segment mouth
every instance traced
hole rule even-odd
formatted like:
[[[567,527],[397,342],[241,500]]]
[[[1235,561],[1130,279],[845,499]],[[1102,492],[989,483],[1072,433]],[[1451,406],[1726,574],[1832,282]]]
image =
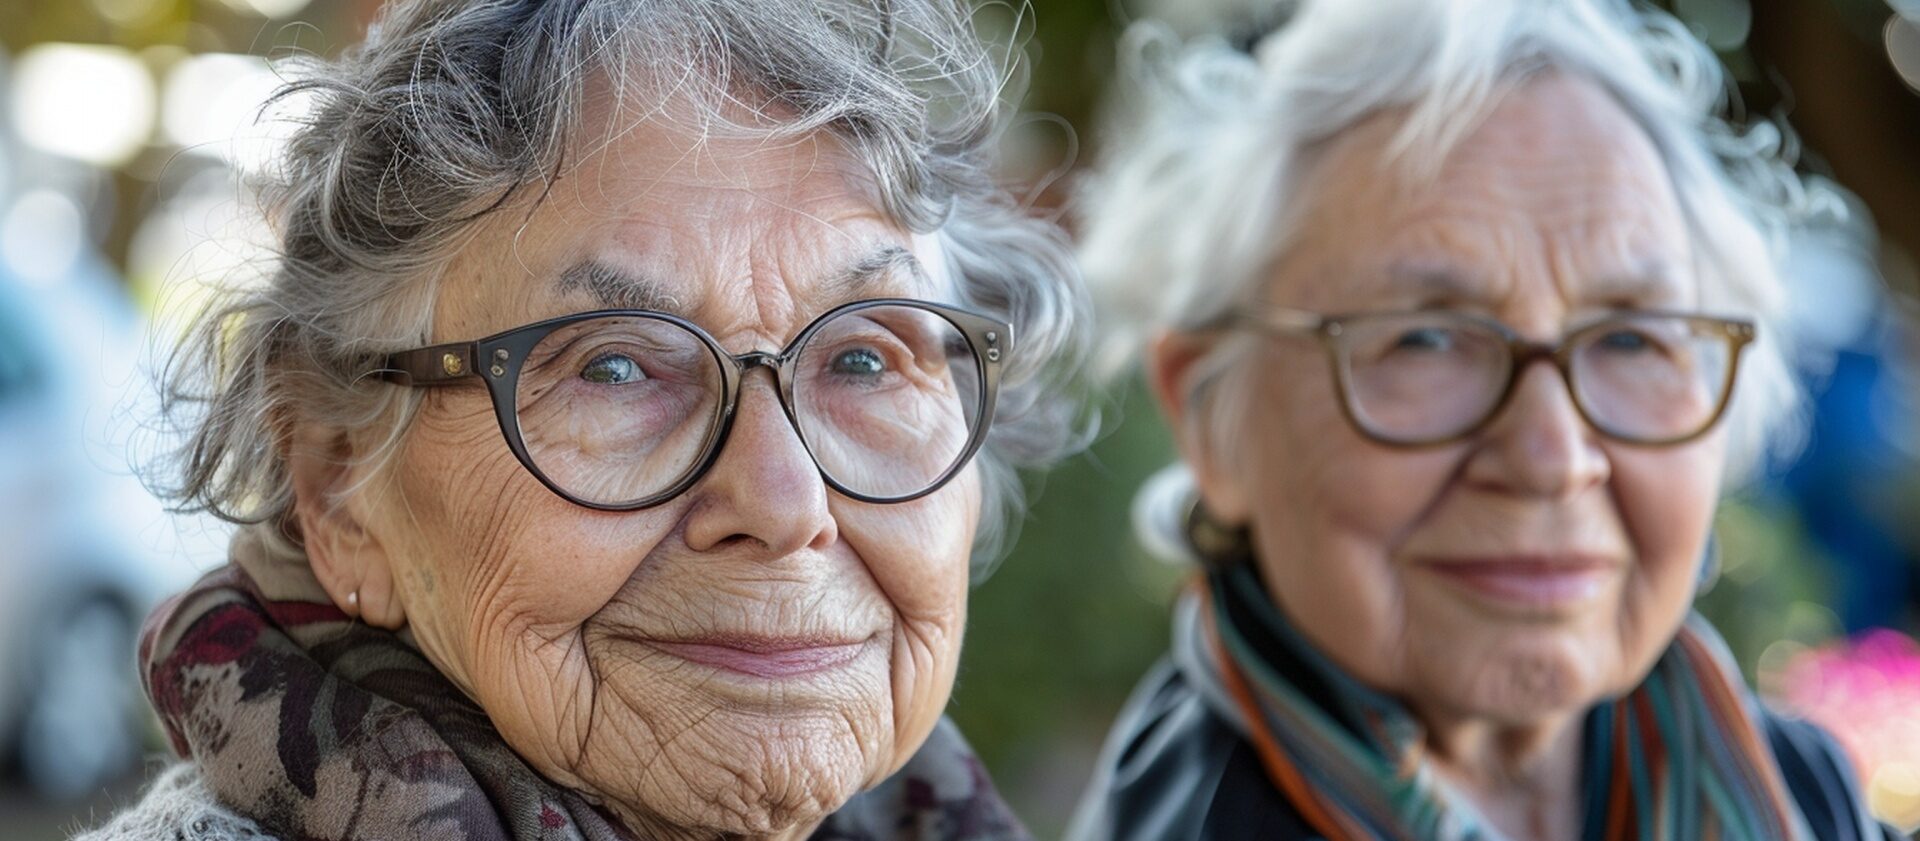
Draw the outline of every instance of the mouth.
[[[851,639],[831,637],[789,637],[742,635],[714,635],[678,640],[646,639],[646,644],[673,657],[728,672],[769,680],[783,680],[810,677],[846,666],[858,657],[867,647],[871,639]]]
[[[1548,611],[1573,607],[1597,598],[1604,592],[1616,573],[1620,563],[1600,556],[1566,555],[1456,558],[1432,559],[1422,564],[1423,568],[1479,598],[1505,607]]]

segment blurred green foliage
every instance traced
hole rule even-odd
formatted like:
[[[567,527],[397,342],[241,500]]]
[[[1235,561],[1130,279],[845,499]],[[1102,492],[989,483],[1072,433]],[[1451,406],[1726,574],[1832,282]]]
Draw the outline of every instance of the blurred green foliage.
[[[1040,480],[1039,492],[1012,553],[974,593],[956,693],[949,711],[992,769],[1010,772],[1002,787],[1045,838],[1075,798],[1103,734],[1129,689],[1166,647],[1170,599],[1186,571],[1146,555],[1135,541],[1129,515],[1134,492],[1147,476],[1173,459],[1168,435],[1143,387],[1135,385],[1106,409],[1110,432],[1086,452]]]

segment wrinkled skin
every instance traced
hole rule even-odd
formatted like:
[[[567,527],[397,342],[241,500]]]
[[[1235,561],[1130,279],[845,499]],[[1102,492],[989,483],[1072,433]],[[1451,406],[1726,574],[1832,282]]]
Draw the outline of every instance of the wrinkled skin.
[[[800,837],[850,797],[899,768],[926,739],[949,696],[962,634],[970,549],[982,493],[972,466],[938,492],[914,502],[885,506],[857,503],[829,491],[780,407],[766,370],[746,379],[731,437],[710,472],[691,490],[658,508],[613,514],[572,505],[541,486],[507,451],[481,384],[431,390],[393,461],[377,472],[350,458],[371,446],[352,431],[301,428],[294,462],[299,518],[317,574],[336,601],[375,625],[407,629],[431,660],[485,709],[512,748],[547,777],[593,796],[645,837]],[[623,304],[557,282],[567,268],[588,259],[652,279],[673,310],[709,331],[730,353],[779,350],[812,318],[845,300],[885,295],[936,298],[942,283],[938,250],[892,223],[872,200],[851,158],[831,141],[696,140],[683,128],[652,120],[622,133],[586,156],[544,199],[495,214],[456,258],[436,294],[434,342],[468,340],[552,316]],[[655,645],[718,635],[828,639],[859,643],[858,654],[838,666],[796,677],[766,678],[702,664]],[[886,246],[905,249],[918,258],[857,288],[832,279]],[[351,488],[337,511],[320,501]]]
[[[1267,339],[1221,387],[1247,389],[1240,439],[1218,447],[1180,397],[1185,377],[1210,339],[1173,334],[1155,345],[1154,378],[1210,511],[1224,522],[1248,525],[1271,598],[1315,645],[1362,682],[1403,699],[1427,726],[1436,767],[1514,837],[1577,838],[1579,717],[1589,706],[1637,685],[1673,637],[1689,606],[1717,497],[1725,447],[1720,432],[1674,448],[1635,447],[1603,438],[1578,415],[1563,377],[1549,364],[1526,369],[1510,402],[1485,430],[1460,443],[1413,450],[1387,448],[1364,439],[1341,416],[1332,375],[1314,340]],[[1602,88],[1578,78],[1550,74],[1521,84],[1454,150],[1431,182],[1399,178],[1383,160],[1401,114],[1377,114],[1330,141],[1306,192],[1308,221],[1263,288],[1264,300],[1324,314],[1445,306],[1496,318],[1533,340],[1548,341],[1610,309],[1697,307],[1698,283],[1683,217],[1662,164],[1646,135]],[[1487,599],[1436,570],[1450,559],[1579,556],[1606,567],[1590,597],[1534,610]],[[1439,272],[1457,278],[1458,289],[1436,292],[1416,280]]]

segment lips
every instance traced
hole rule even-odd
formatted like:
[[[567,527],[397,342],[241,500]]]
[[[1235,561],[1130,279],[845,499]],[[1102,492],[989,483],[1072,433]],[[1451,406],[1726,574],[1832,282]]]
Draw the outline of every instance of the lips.
[[[868,645],[868,639],[804,637],[776,637],[733,635],[717,635],[679,640],[646,640],[648,645],[666,654],[694,663],[738,674],[771,680],[804,678],[843,667],[858,657]]]
[[[1542,609],[1565,608],[1588,601],[1600,595],[1616,573],[1619,564],[1610,560],[1587,556],[1529,556],[1492,558],[1453,558],[1431,561],[1423,565],[1426,569],[1483,599],[1507,606]]]

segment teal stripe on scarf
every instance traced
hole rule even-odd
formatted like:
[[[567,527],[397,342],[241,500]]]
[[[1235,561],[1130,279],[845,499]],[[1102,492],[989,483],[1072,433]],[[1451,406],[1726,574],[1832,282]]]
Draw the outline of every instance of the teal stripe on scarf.
[[[1607,802],[1612,771],[1612,748],[1614,736],[1612,705],[1604,705],[1587,715],[1589,731],[1582,748],[1586,751],[1586,763],[1582,770],[1585,812],[1582,839],[1599,839],[1603,837],[1607,814],[1602,806]]]
[[[1643,685],[1661,731],[1671,740],[1670,744],[1683,745],[1692,744],[1694,736],[1693,718],[1677,716],[1663,676],[1653,675]],[[1697,758],[1689,751],[1672,752],[1668,752],[1666,772],[1671,780],[1668,791],[1697,791]],[[1659,827],[1665,834],[1657,837],[1677,838],[1680,826],[1697,826],[1698,814],[1696,798],[1678,797],[1664,803],[1667,820]]]
[[[1636,805],[1635,814],[1638,831],[1637,838],[1656,838],[1653,832],[1653,824],[1659,805],[1651,784],[1649,770],[1643,756],[1637,750],[1629,756],[1634,760],[1628,766],[1632,800]],[[1649,738],[1657,738],[1657,734],[1646,734],[1637,711],[1629,707],[1627,718],[1627,736],[1629,743],[1637,748]]]

